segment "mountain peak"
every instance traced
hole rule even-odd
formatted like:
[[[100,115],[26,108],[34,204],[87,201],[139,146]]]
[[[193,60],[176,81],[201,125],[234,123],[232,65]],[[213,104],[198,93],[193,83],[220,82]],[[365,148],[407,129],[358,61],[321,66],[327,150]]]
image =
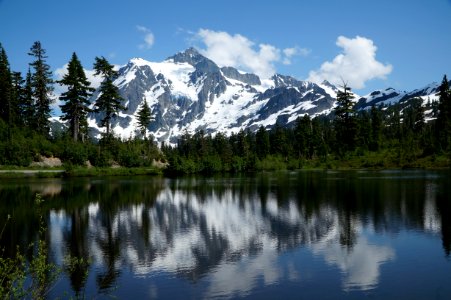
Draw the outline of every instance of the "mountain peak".
[[[194,66],[201,61],[206,60],[208,59],[202,55],[198,50],[193,47],[191,47],[170,57],[166,60],[172,60],[176,63],[188,63]]]
[[[337,89],[337,87],[328,81],[327,80],[323,80],[321,84],[328,87],[335,89]]]
[[[150,62],[142,58],[137,57],[133,57],[135,58],[130,59],[128,63],[129,64],[131,64],[139,66],[148,65],[149,63]]]
[[[191,47],[187,48],[185,51],[181,52],[183,53],[194,56],[196,55],[200,55],[200,53],[197,49],[193,47]]]

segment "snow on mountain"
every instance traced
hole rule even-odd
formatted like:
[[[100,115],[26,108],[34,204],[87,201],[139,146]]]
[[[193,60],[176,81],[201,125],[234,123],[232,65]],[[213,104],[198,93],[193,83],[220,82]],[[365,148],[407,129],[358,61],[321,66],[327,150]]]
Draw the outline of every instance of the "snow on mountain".
[[[284,126],[290,126],[297,118],[307,114],[313,116],[330,113],[334,106],[338,88],[326,81],[320,84],[298,80],[293,77],[277,74],[269,79],[261,79],[257,75],[246,73],[231,67],[220,67],[192,47],[161,62],[150,62],[140,58],[134,58],[119,69],[119,75],[115,82],[119,89],[127,109],[112,120],[112,129],[115,134],[123,138],[128,138],[138,134],[136,114],[144,100],[150,105],[154,119],[148,129],[158,141],[175,142],[177,138],[186,132],[193,133],[200,130],[210,133],[222,132],[226,134],[235,133],[243,129],[257,130],[259,126],[270,127],[278,123]],[[422,89],[408,93],[390,89],[376,91],[358,100],[358,105],[361,109],[375,105],[395,103],[406,97],[429,97],[434,100],[438,84],[432,84]],[[94,135],[99,136],[105,129],[100,127],[101,115],[91,114],[88,121]],[[90,101],[94,102],[99,93],[95,93]]]
[[[439,97],[437,94],[439,88],[439,84],[434,82],[420,89],[416,89],[410,92],[398,90],[392,88],[388,88],[384,90],[377,90],[359,99],[357,105],[356,109],[370,109],[373,105],[378,106],[382,105],[386,106],[391,105],[398,103],[407,101],[414,98],[419,98],[423,99],[423,105],[426,105],[427,102],[432,101],[430,102],[438,101]]]

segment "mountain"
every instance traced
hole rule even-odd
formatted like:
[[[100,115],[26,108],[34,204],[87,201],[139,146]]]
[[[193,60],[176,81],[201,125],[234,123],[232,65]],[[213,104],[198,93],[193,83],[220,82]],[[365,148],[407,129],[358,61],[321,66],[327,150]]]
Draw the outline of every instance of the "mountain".
[[[385,105],[385,106],[408,101],[414,98],[422,98],[424,103],[426,103],[429,101],[438,101],[439,96],[435,95],[438,93],[439,85],[438,83],[432,83],[420,89],[416,89],[410,92],[396,90],[392,88],[388,88],[384,90],[378,90],[374,91],[366,96],[360,98],[357,103],[356,106],[357,109],[364,109],[376,105],[376,106]]]
[[[112,128],[115,134],[125,139],[138,133],[136,115],[142,102],[146,100],[151,108],[154,119],[148,129],[158,141],[175,142],[177,138],[186,132],[192,133],[198,130],[203,130],[207,133],[222,132],[226,134],[236,133],[242,129],[257,130],[259,126],[270,127],[278,123],[283,126],[288,126],[300,116],[307,114],[313,116],[330,113],[334,107],[337,89],[335,86],[326,81],[321,84],[298,80],[293,77],[277,74],[268,79],[259,78],[257,75],[243,72],[232,67],[221,67],[211,60],[202,55],[193,47],[168,58],[162,62],[150,62],[140,58],[133,58],[124,66],[119,69],[119,75],[115,82],[123,98],[127,110],[119,113],[112,123]],[[391,89],[376,91],[358,100],[358,109],[364,109],[372,105],[393,103],[405,98],[417,96],[433,98],[438,85],[434,84],[425,89],[418,90],[408,93]],[[100,126],[101,115],[91,114],[88,121],[92,133],[98,137],[103,130]],[[91,102],[96,100],[98,93],[94,93]]]

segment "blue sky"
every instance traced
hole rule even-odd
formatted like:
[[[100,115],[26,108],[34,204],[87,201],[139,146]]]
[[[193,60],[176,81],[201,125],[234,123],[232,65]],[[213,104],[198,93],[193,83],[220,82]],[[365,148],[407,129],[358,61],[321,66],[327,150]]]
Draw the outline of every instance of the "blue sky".
[[[392,87],[404,90],[418,88],[435,81],[439,82],[444,74],[451,75],[451,0],[383,0],[373,1],[351,0],[317,0],[306,1],[298,0],[258,1],[248,0],[210,1],[94,0],[65,1],[61,0],[0,0],[0,41],[7,52],[12,70],[26,72],[31,58],[26,54],[34,41],[39,40],[47,51],[49,63],[53,70],[64,67],[75,50],[86,69],[91,69],[95,56],[104,56],[113,64],[124,65],[130,58],[139,57],[152,61],[160,61],[191,46],[195,46],[208,56],[221,64],[229,64],[243,70],[255,72],[263,76],[275,71],[301,79],[337,81],[341,77],[359,94],[364,94],[378,88]]]

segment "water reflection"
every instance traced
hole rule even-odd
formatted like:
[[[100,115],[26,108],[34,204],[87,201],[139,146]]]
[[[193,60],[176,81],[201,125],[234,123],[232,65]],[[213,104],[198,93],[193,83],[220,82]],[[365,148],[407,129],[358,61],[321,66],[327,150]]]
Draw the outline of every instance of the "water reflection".
[[[339,233],[332,231],[327,238],[311,246],[313,251],[316,255],[321,255],[328,264],[338,267],[342,271],[344,279],[342,284],[344,291],[356,289],[361,290],[369,290],[375,288],[378,283],[380,272],[380,267],[382,264],[395,259],[395,252],[393,248],[388,245],[376,245],[369,243],[368,239],[360,232],[351,250],[337,243]],[[357,225],[356,227],[361,227]]]
[[[16,223],[8,228],[6,237],[1,240],[10,244],[32,241],[37,235],[32,225],[38,217],[28,210],[26,196],[36,191],[47,191],[48,226],[52,257],[58,263],[63,264],[67,256],[82,258],[86,262],[66,271],[68,281],[74,294],[79,296],[88,289],[87,295],[106,294],[141,295],[169,297],[171,289],[183,291],[183,281],[197,288],[186,288],[190,298],[247,296],[264,287],[282,286],[288,282],[307,285],[303,273],[309,271],[310,280],[323,281],[317,269],[301,265],[298,256],[318,258],[336,276],[342,291],[367,291],[379,288],[382,266],[395,263],[399,255],[389,240],[379,238],[386,235],[396,236],[399,232],[412,229],[434,236],[441,233],[444,252],[449,255],[451,247],[450,204],[445,190],[450,177],[440,175],[424,176],[420,173],[409,173],[405,176],[397,173],[302,173],[264,174],[253,177],[165,179],[161,178],[49,181],[49,185],[11,185],[24,195],[23,207],[11,204],[2,207],[2,215],[14,206]],[[11,187],[0,185],[0,196],[3,200],[11,191]],[[154,284],[166,276],[175,277],[164,284]],[[137,280],[146,281],[145,288],[135,284]],[[13,234],[19,231],[23,234],[19,238]],[[283,256],[292,253],[289,259]]]

